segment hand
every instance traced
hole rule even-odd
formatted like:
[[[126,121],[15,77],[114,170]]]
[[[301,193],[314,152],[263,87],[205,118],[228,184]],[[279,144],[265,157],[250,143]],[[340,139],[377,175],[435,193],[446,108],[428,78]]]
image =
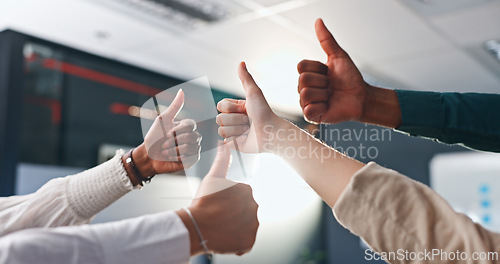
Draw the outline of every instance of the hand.
[[[161,173],[169,173],[189,168],[199,160],[200,156],[200,150],[201,136],[196,130],[196,121],[189,119],[184,119],[178,122],[174,121],[175,118],[180,111],[184,103],[184,93],[180,89],[176,96],[168,108],[156,118],[152,126],[146,135],[143,143],[134,150],[132,159],[133,158],[139,171],[143,177],[147,177]],[[164,133],[165,128],[166,137]]]
[[[226,145],[223,145],[218,147],[218,152],[212,167],[203,180],[197,194],[197,197],[189,208],[198,225],[210,251],[216,253],[231,253],[241,255],[250,251],[255,241],[259,223],[257,217],[257,212],[258,206],[253,198],[251,186],[244,184],[232,182],[225,179],[229,167],[230,159],[230,152]],[[201,242],[189,216],[182,209],[176,212],[183,221],[190,233],[191,249],[191,255],[202,254],[204,250],[200,243]]]
[[[238,74],[246,94],[246,100],[240,100],[226,99],[222,100],[218,103],[217,108],[222,113],[217,116],[216,121],[220,127],[218,131],[221,136],[225,138],[225,141],[229,143],[230,147],[243,152],[251,153],[268,152],[267,144],[272,143],[274,133],[283,120],[274,113],[267,102],[261,90],[247,70],[245,63],[241,62],[238,69]]]
[[[345,121],[355,121],[360,120],[364,112],[364,102],[369,85],[364,81],[360,72],[349,56],[338,44],[321,19],[318,19],[315,25],[317,37],[328,58],[326,65],[317,61],[303,60],[298,65],[298,70],[300,74],[298,89],[300,96],[300,104],[303,110],[304,116],[309,122],[316,123],[337,123]]]

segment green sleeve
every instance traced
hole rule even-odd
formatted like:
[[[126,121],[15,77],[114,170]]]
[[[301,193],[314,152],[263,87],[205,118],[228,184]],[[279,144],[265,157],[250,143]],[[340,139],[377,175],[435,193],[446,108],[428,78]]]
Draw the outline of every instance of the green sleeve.
[[[495,152],[500,152],[500,94],[460,93],[447,93],[425,92],[396,90],[401,109],[402,117],[402,125],[396,129],[414,136],[418,136],[430,138],[449,144],[460,144],[474,149]]]

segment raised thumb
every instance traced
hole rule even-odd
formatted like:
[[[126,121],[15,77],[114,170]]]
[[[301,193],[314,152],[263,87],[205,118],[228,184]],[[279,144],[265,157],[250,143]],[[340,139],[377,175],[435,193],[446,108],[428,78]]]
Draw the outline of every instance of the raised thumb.
[[[246,94],[247,99],[250,98],[264,98],[263,94],[261,90],[256,83],[252,76],[248,71],[245,62],[241,62],[239,65],[238,70],[238,75],[241,81]]]
[[[184,104],[184,93],[181,88],[177,93],[171,104],[169,106],[161,115],[162,118],[169,121],[173,121],[182,108]]]
[[[230,151],[227,145],[223,143],[219,143],[217,150],[217,153],[211,168],[206,176],[206,177],[219,178],[225,178],[227,174],[230,163],[231,157]]]
[[[321,46],[324,51],[329,57],[334,56],[332,57],[337,57],[344,54],[345,52],[339,45],[325,25],[322,19],[317,19],[315,25],[316,34]]]

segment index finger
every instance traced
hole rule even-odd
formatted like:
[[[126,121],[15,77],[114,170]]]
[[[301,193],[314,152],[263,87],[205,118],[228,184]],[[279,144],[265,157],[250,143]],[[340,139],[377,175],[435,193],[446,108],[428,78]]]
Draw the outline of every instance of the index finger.
[[[302,60],[297,66],[297,67],[299,74],[301,74],[305,72],[310,72],[327,75],[328,71],[328,66],[318,61],[306,60]]]
[[[246,101],[244,100],[224,99],[217,104],[217,108],[220,112],[225,113],[241,113],[246,114],[246,109],[245,104],[246,106]]]

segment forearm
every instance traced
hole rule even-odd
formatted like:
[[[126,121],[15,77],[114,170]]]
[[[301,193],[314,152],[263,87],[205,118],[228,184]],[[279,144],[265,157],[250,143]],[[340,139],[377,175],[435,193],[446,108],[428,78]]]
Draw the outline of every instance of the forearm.
[[[396,128],[400,126],[402,121],[401,110],[396,92],[394,90],[376,87],[367,85],[366,94],[363,107],[363,113],[359,121],[365,123],[377,125],[392,128]]]
[[[172,264],[187,263],[189,259],[189,242],[187,231],[179,217],[174,212],[166,212],[122,221],[96,225],[91,225],[50,229],[35,229],[14,233],[0,239],[0,263],[118,263],[122,264],[131,263],[168,263]]]
[[[190,247],[190,255],[193,256],[197,255],[202,253],[204,249],[203,248],[195,227],[194,224],[188,215],[184,210],[177,210],[176,213],[182,221],[188,231],[189,235]]]
[[[348,157],[332,148],[319,141],[308,133],[287,121],[280,119],[279,123],[274,126],[271,137],[272,139],[269,148],[270,151],[282,158],[301,175],[304,179],[323,199],[330,207],[333,207],[355,173],[364,166],[364,164]]]
[[[402,124],[397,129],[415,136],[420,136],[437,139],[445,143],[451,144],[460,143],[471,148],[488,151],[500,152],[500,110],[500,95],[496,94],[462,93],[444,93],[428,92],[406,91],[398,90],[397,93],[399,101],[401,105],[402,119]]]
[[[414,91],[394,90],[370,86],[367,86],[363,107],[363,114],[358,121],[365,123],[394,128],[412,135],[433,138],[445,143],[452,144],[460,143],[468,147],[480,150],[500,152],[500,126],[498,121],[500,117],[500,95],[496,94],[464,93],[445,93]]]
[[[62,178],[53,179],[44,185],[36,192],[26,196],[16,196],[4,198],[0,207],[0,235],[3,235],[28,228],[45,227],[52,227],[87,224],[97,213],[133,189],[120,160],[121,152],[110,160],[98,166],[80,173]]]
[[[400,250],[421,256],[425,252],[444,252],[448,254],[458,252],[465,252],[470,258],[474,252],[480,253],[497,252],[500,244],[500,235],[489,231],[474,222],[466,216],[455,212],[444,199],[428,187],[391,170],[381,167],[374,163],[370,163],[364,168],[357,172],[333,209],[336,219],[345,227],[362,238],[377,252],[396,253]],[[427,263],[469,263],[470,261],[447,260],[438,255],[431,259],[427,259],[420,261]],[[408,261],[411,259],[392,259],[389,263],[415,263]],[[497,259],[478,263],[498,263]]]

